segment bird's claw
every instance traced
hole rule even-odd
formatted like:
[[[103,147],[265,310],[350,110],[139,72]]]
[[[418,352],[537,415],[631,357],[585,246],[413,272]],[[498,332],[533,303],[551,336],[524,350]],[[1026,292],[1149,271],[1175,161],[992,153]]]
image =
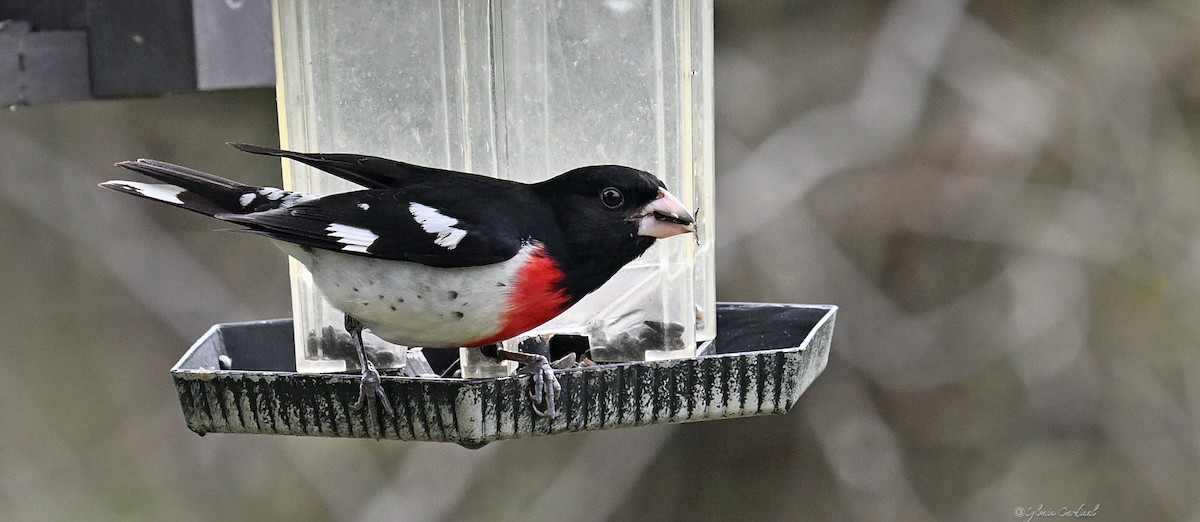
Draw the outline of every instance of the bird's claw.
[[[545,357],[538,356],[538,360],[530,363],[522,368],[523,372],[531,375],[533,380],[532,390],[529,395],[531,408],[539,417],[553,417],[556,413],[555,401],[561,390],[561,386],[554,374],[552,366]],[[543,403],[547,405],[545,410],[539,409],[537,405]]]
[[[382,434],[382,429],[375,405],[377,398],[389,417],[394,417],[394,411],[385,391],[381,385],[381,378],[373,363],[367,360],[363,370],[360,387],[360,394],[352,409],[356,411],[361,410],[365,405],[367,408],[370,426],[375,429],[376,438],[380,438]]]

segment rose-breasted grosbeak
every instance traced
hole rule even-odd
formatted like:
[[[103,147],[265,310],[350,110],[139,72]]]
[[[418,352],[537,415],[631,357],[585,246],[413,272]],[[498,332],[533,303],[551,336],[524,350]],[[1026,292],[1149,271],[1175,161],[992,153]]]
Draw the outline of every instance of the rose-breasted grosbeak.
[[[430,348],[490,347],[498,358],[517,361],[534,375],[533,404],[545,401],[548,415],[553,415],[558,383],[545,357],[499,349],[492,346],[547,322],[607,281],[622,267],[645,252],[655,240],[694,231],[694,218],[655,176],[633,168],[611,165],[581,167],[539,183],[527,184],[355,154],[307,154],[242,144],[229,144],[245,152],[291,158],[363,186],[366,190],[320,196],[246,185],[181,166],[144,158],[115,164],[166,183],[156,184],[114,180],[100,186],[167,203],[245,227],[247,231],[265,236],[311,271],[315,285],[333,306],[345,314],[345,326],[357,343],[363,378],[356,410],[366,403],[373,418],[376,395],[390,415],[392,409],[379,383],[379,374],[364,352],[360,334],[365,327],[389,343]]]

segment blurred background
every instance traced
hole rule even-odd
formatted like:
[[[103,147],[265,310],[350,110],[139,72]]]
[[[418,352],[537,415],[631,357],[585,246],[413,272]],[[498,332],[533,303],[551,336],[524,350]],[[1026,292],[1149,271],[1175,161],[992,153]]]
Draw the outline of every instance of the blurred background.
[[[278,184],[280,163],[226,149],[223,141],[278,144],[274,90],[248,89],[22,107],[0,113],[0,297],[0,519],[9,520],[397,520],[707,520],[1017,520],[1016,509],[1093,508],[1102,519],[1200,520],[1200,157],[1200,3],[1179,1],[1122,2],[1098,0],[1051,2],[904,0],[894,2],[716,1],[718,300],[833,303],[841,306],[829,367],[788,415],[516,440],[469,451],[454,445],[215,434],[200,438],[186,429],[167,369],[213,323],[288,316],[290,311],[285,257],[260,237],[212,232],[213,221],[95,188],[96,183],[119,175],[112,162],[139,157],[160,158],[259,184]]]

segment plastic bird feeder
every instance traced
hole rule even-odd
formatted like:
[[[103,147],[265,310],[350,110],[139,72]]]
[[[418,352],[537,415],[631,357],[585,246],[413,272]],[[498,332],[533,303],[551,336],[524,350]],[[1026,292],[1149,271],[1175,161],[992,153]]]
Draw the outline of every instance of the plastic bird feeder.
[[[716,304],[713,265],[712,1],[708,0],[650,0],[642,2],[538,2],[412,3],[374,0],[274,2],[281,139],[285,148],[310,151],[355,152],[527,182],[539,181],[579,166],[618,163],[657,174],[682,201],[697,208],[698,234],[662,241],[560,317],[509,344],[509,350],[548,339],[540,348],[568,347],[598,364],[555,371],[562,388],[555,417],[539,417],[530,406],[530,378],[469,358],[434,361],[447,350],[426,350],[428,359],[368,337],[368,349],[375,353],[395,416],[381,416],[381,430],[368,429],[370,413],[353,409],[361,384],[358,375],[329,373],[352,370],[356,360],[340,338],[342,315],[322,300],[303,266],[292,262],[294,319],[217,325],[195,343],[172,370],[187,425],[196,433],[227,432],[454,442],[472,448],[497,440],[579,431],[785,413],[826,365],[837,307],[775,304]],[[285,188],[313,193],[330,193],[357,189],[345,181],[284,161]],[[457,363],[466,379],[437,377]]]
[[[390,0],[341,1],[275,1],[279,112],[282,145],[294,150],[360,153],[532,183],[584,165],[621,164],[655,173],[687,205],[697,209],[697,236],[660,241],[593,294],[529,335],[570,334],[587,338],[602,360],[647,360],[694,356],[696,344],[714,338],[712,313],[715,302],[713,255],[712,0],[651,0],[639,2],[397,2]],[[326,353],[324,327],[342,324],[342,315],[320,297],[304,267],[292,262],[292,284],[298,371],[306,373],[348,371],[344,358]],[[343,180],[285,160],[285,188],[313,193],[342,192],[359,188]],[[615,346],[649,321],[671,333],[633,346]],[[402,349],[367,335],[367,346],[398,364],[405,360]],[[507,375],[508,367],[464,363],[464,376]],[[397,367],[380,361],[379,368]]]
[[[402,440],[452,442],[475,448],[492,441],[560,433],[786,413],[826,365],[837,308],[833,306],[720,303],[716,308],[717,335],[702,355],[693,358],[608,364],[556,371],[563,388],[559,401],[561,412],[553,418],[538,417],[529,406],[530,378],[517,376],[479,379],[397,377],[385,375],[382,382],[397,416],[383,419],[381,437]],[[297,373],[292,355],[292,320],[279,320],[217,325],[198,340],[171,370],[188,427],[196,433],[244,433],[369,438],[368,414],[351,408],[359,393],[357,376]]]

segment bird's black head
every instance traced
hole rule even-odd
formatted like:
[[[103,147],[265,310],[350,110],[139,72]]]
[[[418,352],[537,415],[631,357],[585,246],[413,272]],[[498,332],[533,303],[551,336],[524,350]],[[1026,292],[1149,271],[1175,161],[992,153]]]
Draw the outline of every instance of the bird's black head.
[[[552,207],[562,238],[561,245],[548,245],[569,278],[562,283],[574,301],[594,290],[614,275],[621,267],[637,258],[658,239],[695,231],[694,219],[679,200],[669,192],[658,178],[644,171],[617,165],[603,165],[577,168],[534,186],[539,195]]]

